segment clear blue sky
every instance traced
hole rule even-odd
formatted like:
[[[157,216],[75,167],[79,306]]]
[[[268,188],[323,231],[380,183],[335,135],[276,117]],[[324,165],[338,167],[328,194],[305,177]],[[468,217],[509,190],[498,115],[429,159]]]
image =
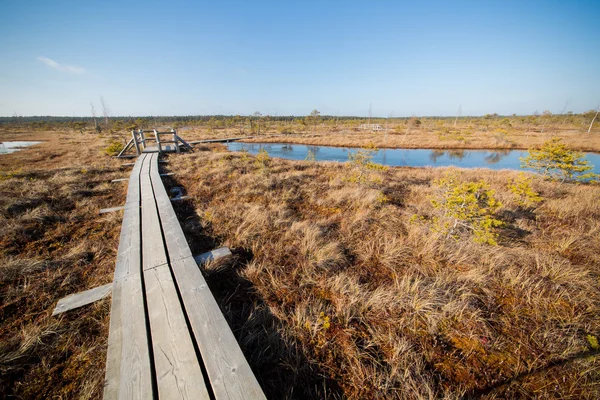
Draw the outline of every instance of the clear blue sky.
[[[121,1],[1,0],[0,11],[0,115],[90,115],[91,100],[100,111],[99,96],[105,97],[113,115],[169,115],[236,114],[306,115],[315,108],[328,115],[367,115],[371,102],[374,116],[455,115],[460,105],[463,115],[530,113],[547,109],[557,114],[565,108],[579,113],[596,107],[600,101],[600,1],[286,1]]]

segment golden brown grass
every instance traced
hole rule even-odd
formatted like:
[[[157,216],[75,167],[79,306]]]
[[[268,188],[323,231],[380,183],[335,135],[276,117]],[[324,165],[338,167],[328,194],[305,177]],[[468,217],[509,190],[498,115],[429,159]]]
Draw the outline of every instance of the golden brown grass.
[[[109,181],[128,174],[119,168],[119,162],[100,153],[106,142],[94,136],[51,132],[35,133],[6,130],[0,134],[1,140],[45,140],[44,143],[13,154],[0,155],[0,398],[99,398],[102,390],[110,301],[106,300],[56,317],[50,317],[57,300],[67,295],[108,283],[112,280],[121,217],[117,214],[98,215],[99,208],[117,205],[124,201],[126,186]]]
[[[230,262],[208,265],[204,270],[210,286],[269,398],[526,398],[536,397],[599,398],[600,376],[598,356],[587,336],[600,337],[600,238],[600,187],[534,180],[534,187],[545,199],[536,209],[522,209],[506,185],[516,172],[465,169],[460,175],[467,180],[486,179],[504,205],[497,216],[506,222],[497,247],[476,244],[466,235],[456,242],[429,231],[426,225],[408,222],[414,214],[429,215],[432,211],[427,197],[434,192],[431,182],[443,175],[444,169],[393,168],[379,173],[383,183],[357,184],[347,182],[348,170],[342,164],[269,160],[258,162],[252,156],[225,152],[223,146],[211,145],[193,154],[170,156],[168,168],[179,175],[167,178],[168,185],[183,185],[194,199],[176,206],[194,254],[228,244],[235,254]],[[102,388],[110,303],[108,299],[57,318],[49,317],[58,299],[111,281],[121,220],[120,214],[97,215],[97,209],[123,203],[126,185],[107,183],[128,173],[117,166],[121,163],[101,153],[113,137],[50,132],[32,133],[15,130],[2,132],[2,140],[47,140],[44,144],[0,158],[0,397],[41,398],[99,398]],[[199,138],[182,133],[187,140]]]
[[[588,135],[587,130],[590,120],[583,116],[528,116],[526,117],[501,117],[487,118],[477,117],[461,119],[455,124],[454,118],[415,118],[404,120],[391,120],[389,124],[384,120],[373,120],[389,130],[377,132],[358,130],[360,123],[366,123],[366,120],[340,121],[331,120],[323,121],[313,128],[296,122],[263,121],[260,136],[246,129],[226,128],[186,127],[179,130],[186,139],[195,140],[255,135],[255,139],[246,139],[251,142],[277,142],[352,147],[361,147],[372,144],[380,148],[420,148],[443,149],[526,149],[540,146],[552,137],[561,137],[572,150],[600,152],[600,135],[597,125]]]
[[[586,335],[600,337],[600,202],[600,186],[558,184],[534,178],[534,189],[540,192],[545,202],[533,209],[522,209],[506,185],[518,172],[478,170],[464,170],[459,173],[464,180],[486,179],[503,205],[497,216],[505,222],[498,246],[475,244],[468,235],[456,240],[436,234],[422,224],[409,222],[414,214],[427,215],[433,211],[427,197],[433,193],[432,181],[443,176],[444,169],[393,168],[380,173],[384,183],[356,184],[347,182],[348,170],[343,164],[269,160],[260,164],[251,156],[221,151],[222,146],[211,146],[213,151],[170,157],[169,169],[178,173],[176,184],[183,184],[195,202],[178,205],[186,233],[197,253],[219,244],[232,247],[235,257],[227,266],[207,267],[208,280],[263,387],[271,398],[455,398],[459,397],[508,398],[524,397],[595,398],[600,397],[600,362]]]
[[[352,147],[362,147],[372,144],[379,148],[416,148],[439,149],[526,149],[534,147],[539,147],[546,141],[553,137],[560,137],[572,149],[584,151],[600,151],[600,135],[596,134],[592,135],[585,133],[571,131],[529,132],[520,132],[516,131],[500,139],[492,132],[476,132],[460,140],[453,137],[442,138],[434,132],[427,130],[418,130],[408,134],[380,133],[363,133],[359,132],[292,135],[286,135],[266,137],[261,136],[251,139],[243,140],[250,142],[275,142]]]

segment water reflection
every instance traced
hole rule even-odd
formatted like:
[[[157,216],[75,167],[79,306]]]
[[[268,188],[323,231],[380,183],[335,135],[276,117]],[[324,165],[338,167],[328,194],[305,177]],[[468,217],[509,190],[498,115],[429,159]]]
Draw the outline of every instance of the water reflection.
[[[504,149],[505,150],[500,150],[492,152],[488,155],[485,158],[486,163],[489,164],[495,164],[499,162],[499,161],[510,153],[510,150]]]
[[[7,141],[5,142],[0,142],[0,154],[9,154],[21,150],[26,147],[42,143],[38,141]]]
[[[382,149],[374,153],[373,161],[380,164],[392,166],[408,166],[417,167],[434,166],[438,167],[445,166],[454,166],[466,168],[514,169],[519,171],[521,165],[519,158],[527,155],[527,151],[513,150],[466,150],[462,149],[446,150],[414,149]],[[270,156],[296,160],[305,160],[310,150],[316,161],[334,161],[347,162],[349,153],[360,149],[356,148],[349,148],[279,143],[253,143],[231,142],[226,144],[231,151],[245,150],[253,154],[259,153],[260,149],[265,149]],[[593,173],[600,173],[600,154],[592,153],[586,153],[586,158],[594,167]]]
[[[465,150],[461,149],[455,149],[451,150],[430,150],[429,159],[435,163],[442,158],[447,158],[451,160],[456,160],[461,161],[466,155]]]
[[[444,156],[446,152],[442,150],[432,150],[429,156],[430,160],[435,163],[439,160],[438,159]]]

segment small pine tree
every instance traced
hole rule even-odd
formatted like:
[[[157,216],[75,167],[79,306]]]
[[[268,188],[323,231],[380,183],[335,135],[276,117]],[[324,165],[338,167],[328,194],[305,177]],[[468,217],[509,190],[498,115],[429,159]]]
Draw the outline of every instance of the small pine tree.
[[[375,183],[381,183],[382,179],[377,173],[382,172],[386,172],[389,168],[386,166],[373,162],[372,160],[378,149],[373,143],[370,143],[361,149],[349,153],[348,157],[349,161],[347,165],[351,169],[351,173],[344,180],[354,183],[365,184],[370,182]]]
[[[533,189],[531,185],[533,179],[529,177],[524,173],[520,173],[516,179],[510,181],[508,185],[509,190],[517,197],[517,201],[520,206],[526,207],[530,207],[542,201],[542,199],[538,192]]]
[[[431,203],[438,213],[433,219],[433,229],[443,233],[450,237],[458,238],[462,232],[468,231],[472,233],[475,242],[493,245],[497,245],[497,240],[498,235],[495,228],[502,226],[503,222],[493,217],[502,204],[495,197],[495,193],[485,181],[473,182],[460,181],[459,177],[455,174],[448,174],[443,178],[433,182],[437,187],[437,194],[430,198]]]
[[[583,153],[569,149],[563,142],[561,138],[553,138],[543,144],[540,150],[530,149],[528,156],[520,159],[522,168],[530,168],[541,174],[554,180],[560,180],[561,182],[577,180],[597,179],[599,175],[585,172],[592,170],[593,167],[585,157]]]

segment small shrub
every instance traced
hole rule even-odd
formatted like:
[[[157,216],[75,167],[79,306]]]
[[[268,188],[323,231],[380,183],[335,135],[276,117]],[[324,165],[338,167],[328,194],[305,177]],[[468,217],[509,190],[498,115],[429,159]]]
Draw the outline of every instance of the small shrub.
[[[124,147],[122,143],[118,141],[115,140],[110,143],[109,146],[104,149],[104,151],[107,155],[114,156],[118,155],[123,149]]]
[[[593,335],[589,334],[586,336],[588,343],[589,343],[591,348],[596,351],[599,350],[600,350],[600,345],[599,345],[597,337]]]
[[[517,197],[518,204],[524,207],[530,207],[542,201],[541,196],[532,188],[531,184],[533,179],[529,177],[524,173],[520,173],[516,179],[510,181],[508,185],[508,189]]]
[[[502,204],[495,199],[495,193],[485,181],[473,182],[461,182],[456,174],[448,174],[443,178],[433,182],[437,187],[437,193],[429,199],[438,214],[432,219],[434,230],[441,232],[448,237],[458,238],[462,232],[468,231],[473,234],[475,242],[493,245],[497,245],[495,228],[502,226],[503,222],[493,217],[495,213]]]
[[[267,167],[270,160],[268,153],[265,149],[261,149],[258,153],[255,158],[255,163],[257,167],[262,168]]]
[[[249,152],[246,150],[241,150],[240,153],[241,156],[240,157],[241,161],[245,162],[251,159]]]
[[[379,150],[371,142],[370,144],[354,152],[350,152],[348,156],[349,160],[348,165],[352,172],[344,180],[349,182],[362,184],[371,183],[380,183],[384,180],[377,173],[385,172],[389,170],[389,167],[372,162],[373,155]]]
[[[593,167],[585,157],[583,153],[569,149],[563,142],[561,138],[553,138],[543,144],[540,150],[530,149],[528,156],[520,159],[522,168],[530,168],[546,177],[563,182],[568,181],[574,181],[597,180],[599,175],[585,172],[592,170]]]

